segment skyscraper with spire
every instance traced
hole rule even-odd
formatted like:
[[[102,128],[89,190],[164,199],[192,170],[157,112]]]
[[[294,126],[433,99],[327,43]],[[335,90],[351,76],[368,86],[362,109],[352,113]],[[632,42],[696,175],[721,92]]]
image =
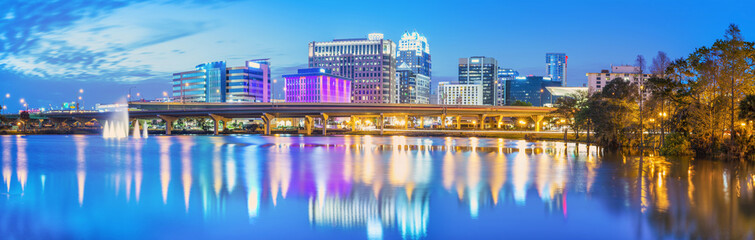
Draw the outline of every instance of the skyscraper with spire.
[[[432,90],[431,83],[431,57],[428,43],[426,37],[415,31],[411,32],[405,32],[402,36],[399,42],[396,55],[397,75],[399,82],[399,103],[422,104],[428,104]]]
[[[567,82],[567,66],[568,56],[564,53],[546,53],[546,76],[551,78],[554,81],[560,81],[562,84],[562,86],[566,86]]]

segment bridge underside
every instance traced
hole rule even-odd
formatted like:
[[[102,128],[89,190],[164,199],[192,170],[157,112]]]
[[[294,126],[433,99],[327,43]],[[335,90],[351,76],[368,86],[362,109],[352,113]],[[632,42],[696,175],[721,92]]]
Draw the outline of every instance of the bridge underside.
[[[335,118],[346,118],[351,130],[357,130],[359,124],[372,123],[382,131],[388,124],[394,127],[413,128],[424,128],[429,124],[441,125],[440,129],[460,129],[463,121],[467,120],[466,124],[476,129],[499,128],[506,118],[522,118],[531,119],[537,130],[541,129],[541,121],[552,112],[553,108],[534,107],[445,105],[380,104],[327,103],[168,103],[134,102],[128,104],[130,122],[139,119],[162,119],[166,124],[166,134],[170,134],[175,121],[181,118],[207,118],[213,120],[215,134],[226,127],[227,123],[233,119],[262,119],[265,134],[270,134],[273,122],[277,119],[303,119],[306,134],[311,134],[316,121],[320,123],[323,134],[327,134],[328,123]],[[88,112],[63,112],[61,113],[44,113],[33,116],[38,119],[47,120],[57,126],[70,122],[81,123],[92,121],[102,121],[108,119],[112,113]],[[14,116],[8,115],[5,117],[13,119]],[[16,120],[21,121],[16,114]]]

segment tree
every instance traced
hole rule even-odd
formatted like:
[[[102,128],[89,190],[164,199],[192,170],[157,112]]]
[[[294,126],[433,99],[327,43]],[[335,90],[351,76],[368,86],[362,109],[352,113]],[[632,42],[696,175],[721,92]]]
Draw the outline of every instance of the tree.
[[[585,103],[587,99],[587,92],[582,91],[557,99],[556,104],[556,109],[551,113],[556,115],[574,132],[575,139],[579,139],[579,132],[582,126],[582,121],[578,121],[577,116],[580,111],[584,108]],[[567,142],[567,127],[564,130],[564,141]]]
[[[629,82],[621,78],[616,78],[607,83],[601,92],[590,95],[586,100],[584,109],[579,112],[580,118],[586,119],[594,126],[596,142],[604,146],[616,148],[624,146],[630,146],[632,142],[631,136],[636,132],[635,118],[637,109],[638,91],[637,85]]]
[[[740,118],[747,121],[755,121],[755,95],[747,95],[739,104],[739,118]]]
[[[670,66],[671,62],[666,53],[662,51],[658,51],[657,57],[653,58],[650,70],[650,73],[657,77],[663,77],[665,76],[667,72],[667,68]]]
[[[513,106],[532,106],[532,103],[520,101],[521,100],[516,100],[515,102],[510,105]]]

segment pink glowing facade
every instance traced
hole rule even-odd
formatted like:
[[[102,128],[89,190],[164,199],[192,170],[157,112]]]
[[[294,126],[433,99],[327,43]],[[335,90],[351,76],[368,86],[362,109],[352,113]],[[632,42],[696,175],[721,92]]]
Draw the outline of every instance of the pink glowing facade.
[[[285,81],[285,102],[319,102],[342,103],[347,103],[351,102],[351,80],[330,74],[327,70],[320,68],[310,68],[306,69],[299,69],[298,74],[284,75]]]

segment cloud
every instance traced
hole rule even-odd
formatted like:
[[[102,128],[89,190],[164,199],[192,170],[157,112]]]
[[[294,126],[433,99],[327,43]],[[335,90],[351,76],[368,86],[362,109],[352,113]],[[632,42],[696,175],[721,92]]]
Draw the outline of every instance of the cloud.
[[[214,26],[208,21],[183,21],[146,11],[161,11],[183,7],[187,8],[185,1],[172,1],[143,3],[142,1],[92,1],[68,0],[66,1],[12,1],[0,3],[0,44],[0,69],[22,75],[33,76],[53,80],[97,81],[114,81],[129,82],[149,80],[159,76],[170,76],[169,72],[150,64],[150,59],[168,54],[172,55],[183,54],[181,49],[154,51],[155,46],[204,32]],[[202,1],[205,6],[209,3]]]

